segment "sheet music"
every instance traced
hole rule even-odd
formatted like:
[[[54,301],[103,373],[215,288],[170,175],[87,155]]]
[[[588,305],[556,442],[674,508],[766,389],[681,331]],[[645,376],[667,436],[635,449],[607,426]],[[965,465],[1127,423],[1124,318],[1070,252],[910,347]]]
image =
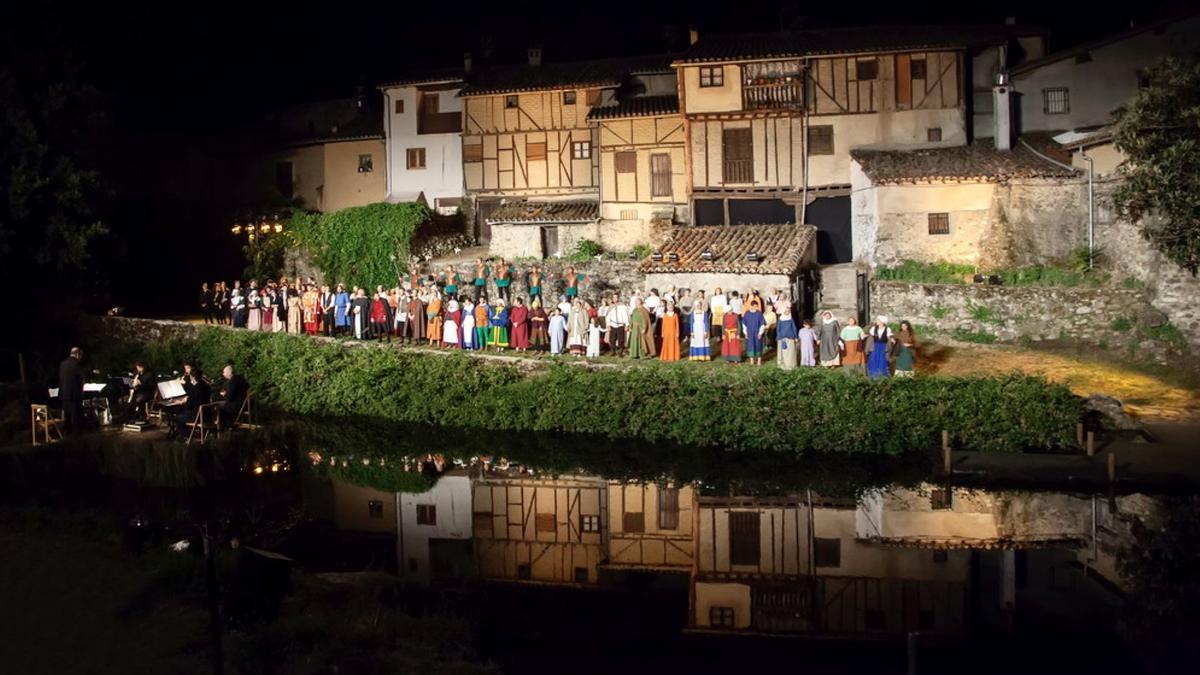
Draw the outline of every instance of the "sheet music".
[[[171,399],[186,396],[186,392],[181,382],[176,379],[157,382],[159,396],[163,399]]]
[[[59,388],[49,388],[48,392],[50,398],[57,398],[59,395]]]
[[[83,387],[84,392],[98,393],[102,391],[107,385],[107,383],[85,383]]]

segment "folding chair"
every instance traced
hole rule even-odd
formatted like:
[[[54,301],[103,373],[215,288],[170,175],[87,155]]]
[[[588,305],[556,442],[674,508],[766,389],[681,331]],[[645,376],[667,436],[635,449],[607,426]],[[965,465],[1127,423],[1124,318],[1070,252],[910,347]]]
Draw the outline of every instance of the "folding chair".
[[[31,404],[31,420],[32,446],[47,445],[53,443],[56,435],[58,440],[64,440],[65,419],[62,410],[53,410],[46,404]]]
[[[202,444],[207,440],[208,436],[214,433],[219,433],[219,414],[220,402],[203,404],[198,407],[193,421],[188,423],[190,429],[186,444],[190,445],[194,439]]]

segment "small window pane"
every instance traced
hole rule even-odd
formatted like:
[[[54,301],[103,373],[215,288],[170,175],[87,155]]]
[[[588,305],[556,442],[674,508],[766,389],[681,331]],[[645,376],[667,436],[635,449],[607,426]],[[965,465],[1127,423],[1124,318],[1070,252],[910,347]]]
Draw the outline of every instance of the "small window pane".
[[[436,525],[436,505],[421,504],[417,504],[417,525]]]
[[[868,80],[872,80],[876,79],[878,71],[878,63],[877,59],[872,58],[870,59],[856,61],[856,79],[861,81]]]
[[[836,538],[814,538],[814,563],[816,567],[840,567],[840,548],[841,540]]]
[[[567,91],[563,93],[563,105],[572,105],[576,104],[577,96],[577,92],[573,91]]]
[[[731,628],[735,627],[735,613],[733,608],[729,607],[724,607],[714,606],[710,608],[709,623],[711,627]]]
[[[394,106],[395,114],[404,114],[404,100],[400,99],[397,99]]]
[[[510,95],[505,97],[505,108],[513,109],[518,107],[518,96],[514,95]]]
[[[624,512],[623,517],[622,524],[624,532],[635,533],[640,533],[645,531],[645,520],[643,512]]]
[[[1069,113],[1070,109],[1069,102],[1069,90],[1065,87],[1056,87],[1043,89],[1044,103],[1044,110],[1045,114],[1064,114]]]
[[[700,67],[700,87],[723,87],[723,80],[724,68],[720,66],[714,67]]]
[[[942,131],[941,127],[936,127],[934,128],[927,128],[927,141],[932,142],[942,142]]]
[[[368,173],[373,171],[373,155],[369,154],[360,154],[358,157],[358,172],[363,173]]]
[[[924,59],[913,59],[910,66],[911,76],[912,79],[927,79],[927,61]]]
[[[425,148],[411,148],[407,150],[407,169],[425,169]]]
[[[574,159],[589,159],[591,156],[591,148],[590,141],[577,141],[572,143],[572,155]]]
[[[678,528],[679,524],[679,490],[676,488],[669,488],[659,487],[658,492],[658,528],[664,530],[674,530]]]
[[[580,528],[583,533],[598,533],[600,530],[600,519],[598,515],[581,515],[581,523]]]

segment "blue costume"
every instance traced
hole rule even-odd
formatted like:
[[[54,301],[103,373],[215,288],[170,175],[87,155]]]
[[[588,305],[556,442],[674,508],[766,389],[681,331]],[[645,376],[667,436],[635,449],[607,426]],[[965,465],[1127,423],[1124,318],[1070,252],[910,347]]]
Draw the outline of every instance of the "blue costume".
[[[742,320],[742,324],[745,336],[745,344],[746,356],[749,358],[756,358],[761,357],[763,350],[763,340],[760,334],[760,330],[765,327],[765,318],[762,312],[758,311],[745,312]]]
[[[350,303],[349,294],[343,291],[336,294],[335,298],[336,322],[336,327],[350,327],[350,321],[348,313]]]
[[[888,356],[891,335],[890,329],[874,326],[871,331],[873,341],[867,364],[868,376],[872,378],[885,378],[890,376],[890,369]]]

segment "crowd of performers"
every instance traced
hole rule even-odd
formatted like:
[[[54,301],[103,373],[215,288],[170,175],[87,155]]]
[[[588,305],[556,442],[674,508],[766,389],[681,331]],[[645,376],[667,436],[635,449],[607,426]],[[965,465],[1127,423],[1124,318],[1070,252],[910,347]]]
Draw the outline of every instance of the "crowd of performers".
[[[207,323],[226,323],[251,330],[387,341],[449,349],[537,352],[595,357],[606,355],[643,359],[707,361],[716,358],[735,363],[762,364],[764,354],[773,349],[779,368],[833,366],[875,377],[913,374],[917,339],[910,323],[904,320],[895,332],[881,316],[866,330],[852,316],[843,322],[825,311],[816,322],[796,319],[790,297],[776,289],[769,292],[677,289],[638,291],[624,297],[608,290],[585,300],[579,287],[590,280],[569,266],[559,278],[548,279],[536,265],[523,276],[529,295],[515,296],[509,291],[517,269],[501,260],[491,266],[477,259],[473,278],[465,280],[450,266],[439,274],[412,273],[392,289],[318,285],[310,278],[293,289],[286,279],[228,287],[222,282],[201,288],[200,304]],[[495,285],[494,297],[487,296],[489,278]],[[542,290],[555,290],[558,295],[548,298]]]

